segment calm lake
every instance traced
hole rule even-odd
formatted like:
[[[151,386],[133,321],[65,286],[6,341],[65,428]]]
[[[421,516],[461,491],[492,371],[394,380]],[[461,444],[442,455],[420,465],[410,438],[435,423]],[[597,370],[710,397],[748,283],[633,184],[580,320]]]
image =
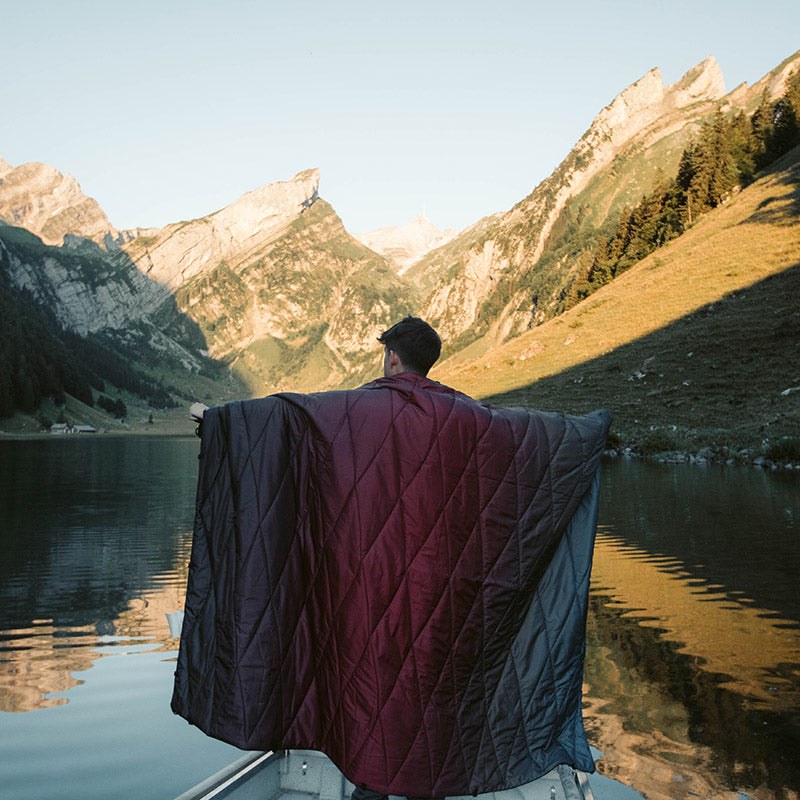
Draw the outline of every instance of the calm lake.
[[[190,547],[199,443],[196,439],[66,438],[0,442],[0,788],[14,800],[131,797],[168,800],[238,757],[240,750],[209,739],[169,710],[177,640],[171,637],[164,614],[182,607]],[[651,798],[797,797],[800,785],[800,473],[618,462],[606,462],[590,602],[584,712],[591,743],[603,753],[597,769]]]

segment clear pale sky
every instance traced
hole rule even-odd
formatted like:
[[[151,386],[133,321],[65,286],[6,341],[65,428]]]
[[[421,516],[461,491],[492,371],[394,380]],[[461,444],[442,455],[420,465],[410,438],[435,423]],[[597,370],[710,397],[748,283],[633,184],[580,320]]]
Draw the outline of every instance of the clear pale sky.
[[[0,90],[0,156],[13,165],[39,160],[75,176],[85,193],[95,198],[117,228],[158,226],[211,213],[260,185],[286,179],[310,166],[321,169],[320,195],[334,206],[351,233],[404,224],[423,211],[437,227],[464,228],[485,215],[508,209],[551,173],[590,125],[595,115],[626,87],[657,66],[668,85],[710,54],[720,63],[728,91],[743,81],[752,84],[800,48],[800,3],[793,0],[635,0],[538,2],[534,0],[430,2],[239,2],[113,2],[0,1],[4,74]]]

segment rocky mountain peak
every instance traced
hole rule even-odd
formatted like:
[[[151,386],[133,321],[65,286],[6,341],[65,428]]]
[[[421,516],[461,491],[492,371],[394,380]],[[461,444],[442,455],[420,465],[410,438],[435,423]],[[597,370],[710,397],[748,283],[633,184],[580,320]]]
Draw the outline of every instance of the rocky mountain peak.
[[[423,214],[419,214],[405,226],[392,226],[361,234],[353,234],[354,238],[371,249],[391,259],[399,265],[401,274],[427,253],[451,240],[458,232],[452,229],[441,231]]]
[[[713,56],[709,56],[701,63],[693,67],[675,83],[665,87],[659,69],[655,68],[619,94],[609,105],[598,113],[585,137],[593,138],[593,131],[597,138],[605,138],[618,147],[668,112],[700,102],[715,102],[725,95],[724,79],[720,67]]]
[[[672,100],[675,108],[682,108],[699,101],[715,101],[721,99],[726,93],[723,74],[714,56],[709,55],[704,61],[690,69],[680,80],[666,88],[665,95]]]
[[[472,327],[481,304],[500,284],[497,278],[505,273],[515,274],[539,260],[555,223],[569,200],[584,191],[595,177],[602,175],[620,154],[648,147],[690,125],[694,125],[717,107],[726,93],[721,70],[712,56],[692,68],[674,84],[665,87],[660,70],[656,67],[618,94],[611,103],[597,114],[590,127],[555,171],[501,219],[488,235],[469,241],[466,252],[449,254],[447,262],[463,264],[463,270],[453,279],[440,279],[423,310],[428,317],[437,319],[442,330],[452,337]],[[519,325],[527,325],[530,319],[530,306],[520,311]],[[515,324],[510,316],[502,324]]]
[[[731,92],[726,98],[731,106],[746,107],[754,108],[766,94],[768,102],[774,102],[785,93],[790,75],[800,68],[800,50],[788,58],[749,88],[747,83],[742,83]]]
[[[14,167],[4,161],[0,169],[0,217],[11,225],[15,225],[36,234],[45,244],[61,244],[66,234],[71,233],[101,243],[108,233],[117,234],[101,208],[92,198],[85,195],[72,175],[62,175],[54,166],[32,162]]]
[[[257,231],[274,226],[276,222],[289,217],[294,217],[312,204],[318,197],[320,174],[319,169],[309,169],[299,173],[289,180],[268,184],[246,193],[236,201],[210,216],[218,227],[226,229],[234,238],[247,238]]]
[[[599,128],[614,130],[623,125],[633,123],[636,119],[662,103],[664,95],[664,86],[659,68],[654,68],[640,79],[628,87],[615,97],[611,104],[600,111],[595,118],[590,129]]]
[[[318,199],[320,173],[318,169],[309,169],[296,174],[292,179],[266,185],[246,193],[229,205],[205,217],[189,221],[171,224],[155,232],[142,231],[138,238],[118,237],[117,241],[146,275],[171,289],[175,289],[193,277],[218,264],[252,250],[285,230],[292,222]]]
[[[66,234],[72,233],[100,243],[108,233],[117,233],[96,201],[83,193],[77,181],[70,174],[63,174],[50,165],[36,162],[25,163],[15,168],[3,161],[0,167],[0,218],[12,225],[25,228],[38,236],[47,244],[60,244]]]
[[[725,89],[721,70],[712,55],[692,68],[676,83],[665,87],[659,68],[654,68],[624,90],[607,106],[598,113],[589,129],[581,138],[553,175],[512,211],[515,218],[530,211],[529,205],[536,206],[540,201],[536,194],[544,187],[556,200],[543,215],[540,233],[531,258],[538,258],[551,227],[569,197],[577,194],[584,189],[595,175],[607,168],[618,154],[633,142],[659,138],[673,119],[681,126],[686,122],[684,109],[710,107],[724,97]]]

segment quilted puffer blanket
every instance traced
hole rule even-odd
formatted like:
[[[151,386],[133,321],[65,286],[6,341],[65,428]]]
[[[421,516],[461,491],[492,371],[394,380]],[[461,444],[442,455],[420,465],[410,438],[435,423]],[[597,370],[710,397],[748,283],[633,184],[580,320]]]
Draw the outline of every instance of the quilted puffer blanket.
[[[535,779],[561,762],[593,771],[580,713],[587,599],[599,485],[599,463],[611,417],[603,410],[581,417],[487,406],[428,379],[406,373],[349,391],[276,395],[207,410],[203,426],[196,521],[172,709],[208,734],[245,749],[309,748],[324,751],[350,781],[387,794],[423,796],[460,795],[511,788]]]

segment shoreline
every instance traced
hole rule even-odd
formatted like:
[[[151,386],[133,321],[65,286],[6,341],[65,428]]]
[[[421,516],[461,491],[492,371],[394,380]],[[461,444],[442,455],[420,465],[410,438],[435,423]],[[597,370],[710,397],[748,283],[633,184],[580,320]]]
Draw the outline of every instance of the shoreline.
[[[40,430],[36,431],[24,430],[11,431],[0,429],[0,441],[21,440],[51,440],[74,439],[119,438],[196,438],[195,430],[196,424],[186,420],[185,424],[181,421],[176,420],[158,425],[140,425],[123,428],[98,429],[94,431],[74,431],[54,432],[47,430]]]
[[[0,441],[9,440],[108,437],[191,437],[195,435],[196,424],[188,417],[188,407],[157,411],[138,408],[129,404],[130,412],[125,421],[112,418],[69,397],[66,406],[40,409],[32,414],[17,412],[12,416],[0,420]],[[48,417],[47,421],[58,418],[60,414],[67,418],[67,427],[57,431],[42,425],[41,415]],[[79,426],[88,426],[91,430],[81,430]]]
[[[753,454],[745,449],[740,450],[724,445],[714,448],[704,447],[695,452],[684,450],[672,450],[645,454],[637,451],[638,442],[631,442],[617,447],[610,447],[604,451],[603,458],[609,460],[621,458],[673,465],[697,465],[702,466],[715,465],[731,467],[748,467],[771,471],[800,472],[800,460],[792,459],[785,460],[769,458],[762,454]]]
[[[100,438],[164,438],[187,439],[197,438],[194,432],[167,431],[146,433],[139,431],[100,431],[93,433],[67,433],[55,434],[47,432],[35,433],[29,432],[19,433],[0,431],[0,441],[24,441],[78,439],[90,440]]]
[[[607,448],[602,455],[605,460],[615,460],[620,458],[672,465],[715,465],[733,467],[748,467],[776,472],[800,472],[800,460],[770,458],[761,453],[753,453],[745,448],[740,449],[727,445],[719,445],[712,447],[702,447],[695,452],[688,450],[668,450],[649,453],[640,452],[641,441],[633,439]],[[0,430],[0,441],[59,441],[65,439],[93,440],[99,438],[160,438],[189,439],[198,438],[195,432],[195,424],[187,421],[185,426],[176,420],[173,425],[168,425],[167,429],[150,428],[103,430],[92,432],[55,433],[47,431],[24,431],[12,432]]]

